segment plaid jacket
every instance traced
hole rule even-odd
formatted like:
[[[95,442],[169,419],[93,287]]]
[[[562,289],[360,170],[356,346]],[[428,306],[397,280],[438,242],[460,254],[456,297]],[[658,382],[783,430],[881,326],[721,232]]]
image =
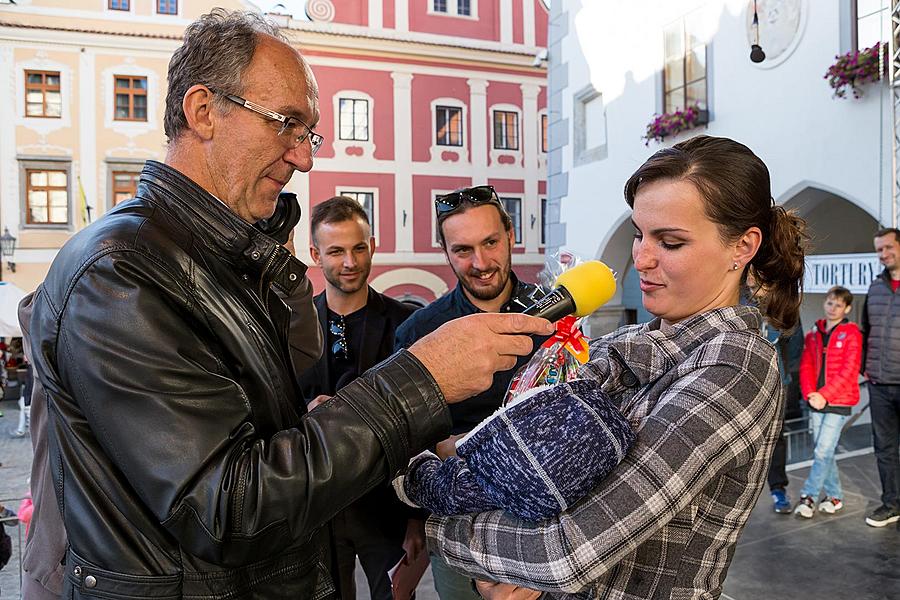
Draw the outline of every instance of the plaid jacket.
[[[500,511],[449,517],[431,517],[427,525],[429,547],[456,568],[480,579],[504,581],[551,592],[552,597],[620,599],[701,599],[718,598],[739,536],[761,491],[779,428],[777,418],[784,401],[774,348],[760,335],[761,317],[754,307],[736,306],[712,310],[661,331],[657,320],[649,324],[625,327],[592,343],[590,360],[581,375],[598,380],[637,432],[637,440],[623,462],[587,496],[559,516],[537,523],[524,522]]]

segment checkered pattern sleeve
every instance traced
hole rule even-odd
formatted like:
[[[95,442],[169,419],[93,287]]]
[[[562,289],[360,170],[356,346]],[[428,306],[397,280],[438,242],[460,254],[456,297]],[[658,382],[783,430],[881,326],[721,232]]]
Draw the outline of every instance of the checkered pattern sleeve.
[[[508,582],[535,589],[574,593],[593,587],[601,597],[669,597],[660,590],[674,585],[675,570],[696,569],[690,579],[716,588],[716,579],[723,576],[738,536],[759,493],[773,438],[771,430],[781,400],[777,366],[771,346],[753,332],[732,332],[703,343],[662,378],[672,377],[655,393],[658,382],[647,382],[619,407],[629,419],[637,421],[637,440],[622,463],[581,501],[558,516],[533,524],[498,511],[462,516],[431,518],[427,527],[429,547],[444,557],[450,565],[479,579]],[[600,363],[593,375],[607,379],[605,387],[615,386],[616,369]],[[630,588],[642,580],[648,595],[605,593]],[[732,481],[732,471],[747,475],[746,481]]]

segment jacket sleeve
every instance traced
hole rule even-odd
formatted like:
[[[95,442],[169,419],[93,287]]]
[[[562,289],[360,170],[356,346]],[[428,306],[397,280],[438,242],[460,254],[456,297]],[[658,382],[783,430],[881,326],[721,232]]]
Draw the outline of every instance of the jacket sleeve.
[[[578,593],[609,571],[686,509],[710,483],[735,467],[753,461],[764,448],[764,440],[781,406],[776,391],[781,387],[774,352],[762,380],[735,366],[717,365],[699,368],[675,382],[659,399],[653,411],[641,421],[635,443],[622,463],[581,501],[555,517],[534,524],[499,511],[452,517],[431,517],[427,526],[429,549],[443,557],[454,568],[480,579],[507,582],[538,590]]]
[[[815,340],[816,332],[812,331],[806,336],[800,363],[800,369],[799,373],[800,381],[801,398],[805,401],[809,394],[816,390],[817,378],[818,374],[816,368],[815,345]]]
[[[867,294],[863,304],[860,319],[861,347],[861,354],[859,372],[864,375],[866,374],[866,363],[868,347],[868,341],[871,328],[871,324],[868,315],[868,294]],[[871,286],[868,290],[871,291]]]
[[[53,347],[44,340],[41,352],[56,351],[46,362],[59,370],[58,381],[49,375],[54,402],[69,402],[93,433],[83,433],[114,466],[150,513],[187,551],[213,563],[229,566],[249,564],[305,539],[340,510],[407,464],[408,458],[448,435],[449,413],[437,384],[419,361],[405,351],[371,369],[314,412],[301,418],[294,428],[266,433],[255,428],[267,418],[251,413],[251,402],[220,356],[211,319],[184,281],[160,264],[148,265],[135,259],[115,260],[115,253],[95,261],[72,285],[58,317],[58,339]]]
[[[858,386],[859,366],[862,350],[862,337],[855,325],[850,324],[844,328],[848,333],[844,347],[840,350],[833,346],[828,356],[829,364],[833,360],[839,367],[836,372],[827,373],[826,385],[822,387],[819,391],[829,404],[846,405],[847,401],[855,392],[854,388]],[[841,355],[832,357],[832,353]]]

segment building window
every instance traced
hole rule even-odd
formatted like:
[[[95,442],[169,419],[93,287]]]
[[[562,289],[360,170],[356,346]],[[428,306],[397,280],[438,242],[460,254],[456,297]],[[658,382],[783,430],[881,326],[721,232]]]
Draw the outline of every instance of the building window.
[[[108,5],[109,10],[115,10],[128,11],[130,8],[130,0],[109,0]]]
[[[345,140],[368,141],[369,137],[369,130],[368,123],[369,119],[368,110],[368,100],[341,98],[339,101],[339,138]]]
[[[462,109],[458,107],[436,106],[436,140],[437,145],[450,146],[462,146]]]
[[[474,18],[476,6],[473,6],[474,2],[471,0],[431,0],[430,5],[429,12],[433,14]]]
[[[178,5],[177,0],[157,0],[157,14],[177,15],[178,11]]]
[[[514,240],[515,244],[522,244],[522,198],[517,198],[501,197],[501,201],[507,212],[510,216],[512,220],[512,224],[515,238]]]
[[[356,200],[364,209],[368,217],[372,232],[374,232],[375,223],[374,206],[374,192],[348,191],[341,191],[339,194]]]
[[[707,87],[706,46],[691,32],[683,19],[664,30],[665,66],[663,75],[664,81],[664,109],[667,114],[690,106],[698,105],[703,109],[707,109]]]
[[[547,198],[540,198],[540,221],[541,225],[540,238],[540,245],[546,245],[548,227],[547,218]]]
[[[115,75],[115,120],[136,121],[147,121],[147,76],[137,76]]]
[[[65,225],[69,223],[68,174],[66,170],[39,169],[25,169],[26,187],[26,223],[30,225]]]
[[[471,14],[471,5],[470,0],[457,0],[457,15],[470,16]]]
[[[112,203],[113,206],[135,197],[138,183],[140,176],[140,172],[126,171],[112,171],[111,175],[112,181],[111,191]]]
[[[26,70],[25,75],[25,115],[31,117],[60,118],[62,104],[60,86],[60,72]]]
[[[438,12],[447,13],[447,0],[433,0],[433,11]]]
[[[494,140],[493,147],[496,149],[515,150],[519,150],[518,125],[518,113],[507,111],[494,111]]]
[[[889,0],[853,0],[852,4],[854,28],[853,35],[854,48],[858,50],[869,48],[880,42],[887,43],[890,38],[890,25],[891,21]]]
[[[540,124],[541,128],[540,132],[541,148],[541,152],[546,153],[548,152],[549,145],[548,132],[548,116],[545,114],[540,116]]]

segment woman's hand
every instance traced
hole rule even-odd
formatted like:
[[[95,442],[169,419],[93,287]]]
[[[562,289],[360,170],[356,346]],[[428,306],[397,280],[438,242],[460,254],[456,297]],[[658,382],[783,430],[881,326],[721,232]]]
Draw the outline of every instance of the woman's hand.
[[[476,588],[480,595],[487,600],[535,600],[541,596],[542,592],[529,589],[511,584],[480,581],[476,581]]]

